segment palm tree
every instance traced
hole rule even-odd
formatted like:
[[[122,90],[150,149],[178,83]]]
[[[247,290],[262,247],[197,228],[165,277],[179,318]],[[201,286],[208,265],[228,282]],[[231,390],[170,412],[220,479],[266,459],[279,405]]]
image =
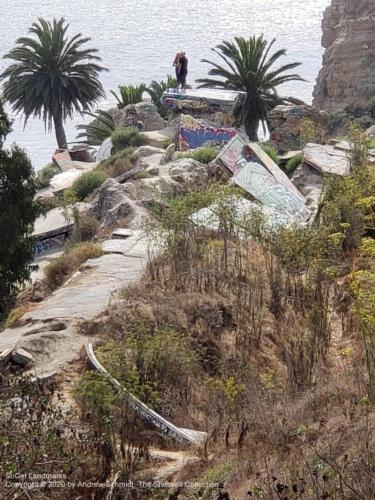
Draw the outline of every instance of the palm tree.
[[[100,98],[104,97],[104,90],[98,78],[99,73],[105,69],[97,63],[102,60],[96,55],[97,49],[82,48],[90,39],[77,34],[69,39],[66,35],[69,26],[63,18],[51,22],[41,19],[31,25],[29,32],[31,37],[23,37],[17,40],[16,47],[3,57],[15,61],[0,76],[4,80],[3,91],[4,98],[11,103],[15,112],[24,114],[25,120],[25,126],[30,117],[37,117],[43,119],[49,131],[54,125],[58,148],[67,148],[67,142],[64,125],[67,118],[71,118],[75,112],[83,113],[91,110],[93,106]]]
[[[95,119],[90,123],[77,125],[76,128],[81,131],[77,136],[77,144],[88,146],[90,147],[95,146],[100,146],[106,138],[111,137],[112,133],[116,127],[115,121],[110,113],[98,109],[95,113],[88,112],[85,114]]]
[[[172,75],[167,75],[167,80],[157,81],[153,80],[149,86],[146,90],[150,95],[152,100],[153,104],[157,106],[159,114],[164,118],[168,118],[170,114],[169,108],[161,103],[160,100],[162,96],[167,90],[169,88],[176,88],[177,84],[177,79],[171,76]]]
[[[143,93],[147,90],[146,84],[142,83],[140,85],[136,86],[131,85],[127,85],[119,86],[119,95],[117,95],[115,91],[111,91],[112,95],[116,98],[117,102],[117,107],[120,109],[126,108],[125,107],[130,104],[136,104],[142,101]]]
[[[285,49],[279,50],[270,55],[271,50],[275,42],[273,39],[269,44],[262,35],[248,38],[235,37],[234,41],[224,41],[212,50],[225,62],[224,66],[206,59],[201,60],[213,67],[208,71],[210,76],[220,78],[205,78],[197,80],[201,87],[215,87],[246,92],[243,96],[238,99],[235,109],[235,115],[238,125],[244,125],[249,138],[256,141],[258,137],[259,122],[265,124],[267,120],[267,113],[277,105],[286,101],[277,94],[277,87],[284,83],[303,79],[297,74],[287,72],[299,66],[301,63],[289,63],[274,69],[274,64],[287,53]]]

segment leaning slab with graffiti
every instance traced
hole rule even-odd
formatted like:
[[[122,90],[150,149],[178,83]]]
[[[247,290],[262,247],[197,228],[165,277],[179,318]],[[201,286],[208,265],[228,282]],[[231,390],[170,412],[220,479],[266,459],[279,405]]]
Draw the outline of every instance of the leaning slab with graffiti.
[[[63,247],[66,237],[66,233],[58,235],[53,237],[44,239],[44,240],[37,241],[35,248],[34,256],[36,257],[57,251]]]
[[[307,207],[303,196],[291,182],[288,178],[268,156],[263,151],[259,145],[253,143],[247,144],[237,135],[224,149],[218,157],[217,160],[233,175],[232,182],[242,188],[257,200],[266,206],[287,214],[300,222],[305,222],[311,217],[311,212]]]
[[[189,115],[181,115],[181,119],[179,131],[179,148],[182,150],[198,148],[208,142],[216,144],[225,144],[231,140],[236,135],[236,131],[234,128],[226,127],[217,127],[206,124],[203,120],[196,119]]]

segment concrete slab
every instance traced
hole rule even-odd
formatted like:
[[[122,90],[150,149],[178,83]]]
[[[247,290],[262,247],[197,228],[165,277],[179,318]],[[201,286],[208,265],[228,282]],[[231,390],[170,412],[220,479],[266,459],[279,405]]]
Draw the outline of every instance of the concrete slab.
[[[91,171],[97,167],[98,163],[96,162],[87,163],[83,162],[73,162],[73,168],[56,175],[50,180],[50,185],[54,194],[57,194],[70,187],[71,187],[75,180],[79,178],[83,173]]]
[[[338,175],[342,176],[350,174],[350,163],[348,151],[342,149],[338,149],[337,146],[307,143],[303,151],[304,161],[309,165],[320,172]]]
[[[45,215],[38,217],[35,223],[34,231],[33,235],[40,240],[53,236],[67,232],[72,225],[72,221],[67,219],[67,211],[61,208],[56,208],[51,210]]]

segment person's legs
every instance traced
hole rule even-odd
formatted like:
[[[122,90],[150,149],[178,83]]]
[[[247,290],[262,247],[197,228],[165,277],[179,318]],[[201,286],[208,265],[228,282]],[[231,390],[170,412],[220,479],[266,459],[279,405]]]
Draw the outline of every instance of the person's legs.
[[[186,83],[187,75],[185,74],[180,76],[182,89],[185,90],[186,90]]]

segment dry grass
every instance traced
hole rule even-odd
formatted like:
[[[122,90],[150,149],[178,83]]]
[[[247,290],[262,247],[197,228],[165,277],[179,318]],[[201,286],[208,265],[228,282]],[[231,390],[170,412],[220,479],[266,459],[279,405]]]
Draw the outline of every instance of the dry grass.
[[[69,277],[72,274],[77,270],[82,263],[91,258],[99,258],[102,254],[102,250],[100,244],[88,242],[84,242],[73,247],[65,254],[51,261],[51,263],[45,268],[45,280],[48,287],[52,290],[62,285]]]

